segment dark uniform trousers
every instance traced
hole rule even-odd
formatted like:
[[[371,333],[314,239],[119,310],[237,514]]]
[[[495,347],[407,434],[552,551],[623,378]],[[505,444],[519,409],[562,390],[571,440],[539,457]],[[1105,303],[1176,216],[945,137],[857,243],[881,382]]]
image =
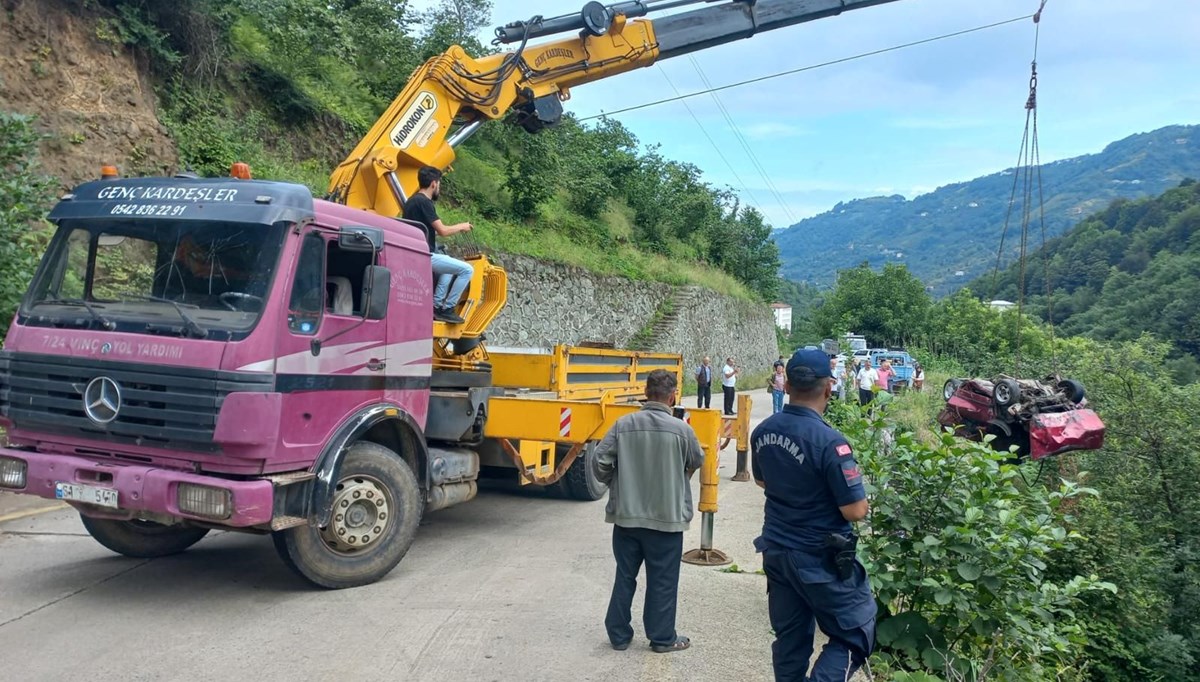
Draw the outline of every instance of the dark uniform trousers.
[[[874,647],[876,605],[870,590],[865,569],[856,562],[855,577],[843,582],[826,564],[826,554],[769,549],[763,555],[764,571],[767,577],[769,618],[776,635],[772,650],[775,682],[846,682],[865,661]],[[813,649],[815,625],[829,638],[810,674],[806,677]]]
[[[697,409],[709,409],[711,402],[711,383],[702,383],[697,385]]]
[[[627,528],[614,524],[612,543],[616,566],[616,576],[605,621],[606,629],[611,642],[615,645],[631,641],[634,635],[631,625],[631,607],[637,584],[637,579],[642,563],[646,564],[646,593],[643,614],[643,623],[647,638],[654,644],[670,644],[676,641],[676,618],[678,587],[683,541],[683,532],[665,532],[641,528]]]

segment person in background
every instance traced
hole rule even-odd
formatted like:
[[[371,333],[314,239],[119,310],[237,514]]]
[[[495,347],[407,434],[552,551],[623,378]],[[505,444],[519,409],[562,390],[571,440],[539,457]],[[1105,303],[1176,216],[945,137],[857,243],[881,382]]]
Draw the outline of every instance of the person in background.
[[[773,410],[772,414],[776,414],[782,411],[784,402],[786,377],[785,372],[785,366],[777,363],[774,367],[775,372],[768,380],[768,389],[771,393],[772,399]]]
[[[646,565],[646,593],[642,622],[652,650],[658,654],[688,649],[691,640],[676,633],[677,596],[684,534],[694,514],[690,480],[703,463],[704,454],[694,431],[686,422],[673,416],[672,409],[677,397],[676,375],[659,368],[648,373],[645,392],[647,400],[639,411],[620,417],[596,447],[592,470],[598,480],[610,486],[605,521],[613,524],[612,547],[616,563],[616,575],[605,620],[606,631],[613,649],[627,650],[634,636],[631,621],[631,608],[641,565]]]
[[[920,392],[922,389],[925,377],[923,368],[920,363],[914,362],[914,369],[913,386],[914,390]]]
[[[736,394],[736,381],[737,377],[740,373],[740,369],[736,367],[735,360],[733,357],[728,357],[725,365],[722,369],[722,379],[724,399],[723,412],[726,416],[734,415],[734,406]]]
[[[696,372],[697,390],[697,408],[706,409],[710,408],[711,399],[712,370],[710,356],[705,356],[702,361]]]
[[[845,400],[845,383],[846,375],[844,366],[839,362],[838,358],[835,357],[830,359],[830,364],[832,376],[834,380],[833,394],[841,400]]]
[[[883,391],[891,393],[891,383],[895,376],[895,373],[891,366],[890,361],[885,359],[881,364],[877,371],[876,385]]]
[[[859,391],[859,399],[860,405],[864,406],[871,402],[874,396],[874,389],[878,376],[870,361],[866,359],[863,363],[857,375],[857,383]]]

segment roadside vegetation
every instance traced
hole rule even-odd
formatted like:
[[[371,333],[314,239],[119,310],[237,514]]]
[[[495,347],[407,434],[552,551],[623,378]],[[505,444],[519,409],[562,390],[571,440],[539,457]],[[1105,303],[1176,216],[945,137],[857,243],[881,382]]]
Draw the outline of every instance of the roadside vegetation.
[[[839,284],[812,312],[820,338],[851,328],[879,344],[904,345],[927,367],[924,392],[902,394],[872,420],[852,406],[838,406],[830,417],[857,444],[874,503],[860,555],[870,568],[881,605],[878,652],[872,666],[877,679],[903,681],[1009,680],[1200,681],[1200,519],[1191,502],[1199,496],[1200,384],[1193,383],[1177,347],[1147,334],[1122,342],[1059,335],[1033,316],[993,310],[965,290],[935,303],[918,288],[903,285],[903,268],[878,273],[863,268],[840,273]],[[1090,404],[1107,424],[1104,449],[1064,454],[1041,463],[1010,464],[1004,455],[940,432],[933,418],[942,406],[941,387],[949,377],[1009,375],[1040,378],[1052,373],[1082,381]],[[895,323],[897,310],[920,324]],[[892,431],[895,441],[884,446],[883,431]]]

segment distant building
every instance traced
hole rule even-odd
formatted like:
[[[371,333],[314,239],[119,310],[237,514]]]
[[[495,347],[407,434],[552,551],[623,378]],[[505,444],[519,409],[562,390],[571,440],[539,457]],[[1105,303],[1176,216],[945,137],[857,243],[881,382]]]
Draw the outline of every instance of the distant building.
[[[771,306],[776,326],[790,333],[792,328],[792,306],[784,303],[777,302],[771,304]]]
[[[1012,302],[1004,300],[993,300],[989,302],[989,307],[995,310],[1002,311],[1015,307],[1016,304]]]

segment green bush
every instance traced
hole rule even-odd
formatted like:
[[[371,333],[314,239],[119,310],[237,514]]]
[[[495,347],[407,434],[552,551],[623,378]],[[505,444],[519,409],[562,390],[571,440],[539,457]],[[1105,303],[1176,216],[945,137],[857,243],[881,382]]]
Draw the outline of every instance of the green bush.
[[[946,680],[1068,680],[1085,642],[1084,625],[1076,615],[1083,595],[1096,590],[1116,591],[1093,575],[1076,575],[1054,579],[1048,573],[1048,559],[1057,552],[1069,552],[1085,539],[1071,529],[1072,517],[1065,511],[1069,503],[1095,492],[1064,480],[1052,490],[1023,485],[1019,469],[989,447],[943,433],[932,443],[922,442],[906,431],[890,435],[883,420],[869,422],[854,405],[835,403],[830,416],[856,447],[872,507],[859,548],[880,607],[877,636],[879,646],[871,667],[886,679],[920,679],[898,673],[925,673]]]

